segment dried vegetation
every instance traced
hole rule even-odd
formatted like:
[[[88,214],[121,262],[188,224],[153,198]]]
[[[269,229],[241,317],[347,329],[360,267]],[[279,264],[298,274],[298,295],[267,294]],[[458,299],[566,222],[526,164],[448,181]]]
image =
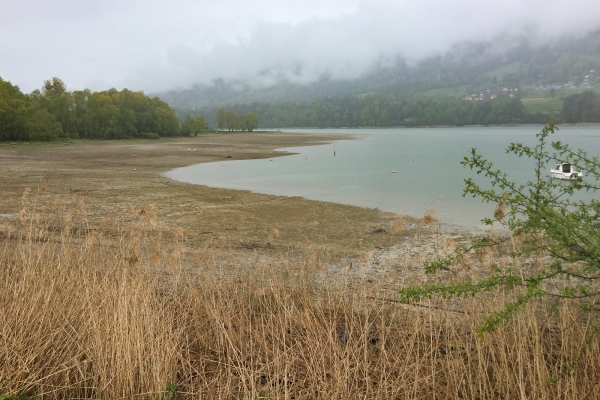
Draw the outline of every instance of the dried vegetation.
[[[550,304],[538,301],[494,333],[481,338],[472,333],[486,314],[502,306],[506,295],[500,291],[476,298],[447,300],[438,298],[411,305],[399,304],[392,295],[384,298],[372,293],[364,270],[378,259],[377,252],[366,251],[343,268],[327,273],[332,261],[322,246],[308,247],[299,256],[281,252],[266,257],[257,250],[244,266],[226,256],[234,244],[225,237],[210,238],[203,247],[189,248],[184,228],[167,234],[157,229],[159,214],[156,206],[131,207],[126,215],[114,215],[90,222],[91,211],[84,198],[75,196],[68,202],[56,205],[42,187],[23,193],[21,210],[0,223],[0,393],[55,398],[161,398],[166,388],[177,388],[178,398],[274,398],[304,399],[363,398],[367,399],[496,398],[594,398],[600,386],[600,362],[597,339],[586,334],[591,321],[572,306],[553,311]],[[445,280],[443,273],[428,278],[414,273],[426,256],[421,252],[426,239],[437,255],[454,250],[455,240],[437,232],[435,215],[429,212],[415,231],[410,249],[394,259],[405,281]],[[469,279],[475,274],[484,274],[492,263],[521,262],[533,268],[545,259],[519,260],[490,252],[473,254],[465,258],[461,279]],[[406,222],[398,219],[391,229],[406,230]],[[268,240],[276,241],[283,233],[273,228]],[[434,226],[426,238],[427,226]]]

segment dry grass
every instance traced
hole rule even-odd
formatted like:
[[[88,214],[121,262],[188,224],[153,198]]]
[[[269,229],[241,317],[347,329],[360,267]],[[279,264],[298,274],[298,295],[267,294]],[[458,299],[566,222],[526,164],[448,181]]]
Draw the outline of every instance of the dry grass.
[[[314,277],[327,264],[327,254],[307,250],[298,273],[282,253],[268,259],[256,252],[249,269],[242,269],[234,262],[222,264],[228,253],[227,238],[213,238],[202,249],[187,248],[187,232],[181,229],[164,236],[157,229],[156,207],[132,208],[128,217],[112,216],[101,225],[90,226],[85,199],[74,198],[71,207],[36,210],[36,193],[25,193],[21,213],[0,225],[0,393],[38,395],[48,398],[159,398],[169,383],[177,385],[180,398],[290,398],[298,399],[363,398],[367,399],[496,398],[594,398],[600,387],[600,358],[597,338],[589,336],[590,318],[570,304],[554,312],[545,301],[529,305],[516,319],[481,339],[472,333],[487,313],[500,307],[506,296],[500,291],[481,298],[458,300],[436,299],[411,306],[369,298],[364,288],[338,282],[315,285]],[[469,268],[490,263],[496,254],[476,254]],[[457,244],[446,238],[438,246],[449,252]],[[366,250],[356,264],[369,262],[371,254]],[[282,234],[274,228],[268,239],[275,240]],[[561,377],[553,386],[547,383],[552,377]],[[424,223],[436,223],[433,213]]]

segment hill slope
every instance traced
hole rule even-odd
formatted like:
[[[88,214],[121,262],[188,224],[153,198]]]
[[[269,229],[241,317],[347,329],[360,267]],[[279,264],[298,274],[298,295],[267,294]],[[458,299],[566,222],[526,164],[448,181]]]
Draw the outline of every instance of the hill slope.
[[[600,72],[600,29],[578,39],[565,38],[548,45],[535,46],[526,39],[494,42],[472,42],[455,44],[446,54],[426,59],[415,65],[410,65],[401,57],[397,57],[393,62],[373,67],[370,72],[354,80],[335,79],[327,75],[309,84],[296,84],[284,80],[268,87],[258,87],[239,81],[215,80],[212,85],[197,85],[187,90],[176,90],[155,94],[175,108],[193,109],[256,102],[276,103],[284,101],[300,102],[318,98],[372,94],[398,99],[408,98],[416,95],[460,97],[488,89],[517,88],[533,91],[551,86],[561,87],[570,82],[574,88],[588,81],[593,84]]]

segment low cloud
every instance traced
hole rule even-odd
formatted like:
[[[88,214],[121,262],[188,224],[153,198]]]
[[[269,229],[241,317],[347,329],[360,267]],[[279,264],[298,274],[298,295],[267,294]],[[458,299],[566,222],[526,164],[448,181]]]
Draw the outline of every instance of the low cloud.
[[[463,41],[502,40],[523,36],[533,43],[549,43],[564,35],[580,36],[600,26],[600,1],[576,0],[569,3],[557,0],[507,0],[502,2],[474,0],[413,0],[328,1],[269,1],[209,0],[201,2],[182,0],[167,3],[157,0],[123,2],[112,0],[101,2],[70,0],[60,2],[0,0],[0,76],[30,91],[42,85],[43,80],[55,76],[62,78],[71,89],[91,88],[97,90],[113,87],[153,92],[190,86],[196,83],[209,83],[215,79],[238,79],[257,84],[266,84],[282,79],[298,82],[307,82],[325,74],[335,78],[354,78],[365,72],[378,60],[394,59],[399,53],[410,63],[449,50],[453,44]]]

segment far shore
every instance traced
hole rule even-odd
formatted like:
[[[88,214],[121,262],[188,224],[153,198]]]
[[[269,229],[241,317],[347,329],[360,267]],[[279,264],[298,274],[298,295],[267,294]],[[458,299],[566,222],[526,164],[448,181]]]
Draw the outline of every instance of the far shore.
[[[337,130],[351,129],[355,130],[372,129],[405,129],[436,128],[452,128],[501,127],[538,126],[543,127],[545,123],[525,123],[521,124],[495,124],[483,125],[479,124],[467,125],[429,125],[407,126],[402,125],[398,126],[372,126],[350,127],[298,127],[286,128],[283,130],[276,128],[265,128],[265,130],[259,130],[256,132],[268,132],[272,133],[279,132],[292,132],[295,130],[311,129],[312,130],[326,129]],[[561,122],[556,126],[560,127],[565,125],[572,126],[598,126],[600,123],[596,122],[581,122],[573,123]]]

